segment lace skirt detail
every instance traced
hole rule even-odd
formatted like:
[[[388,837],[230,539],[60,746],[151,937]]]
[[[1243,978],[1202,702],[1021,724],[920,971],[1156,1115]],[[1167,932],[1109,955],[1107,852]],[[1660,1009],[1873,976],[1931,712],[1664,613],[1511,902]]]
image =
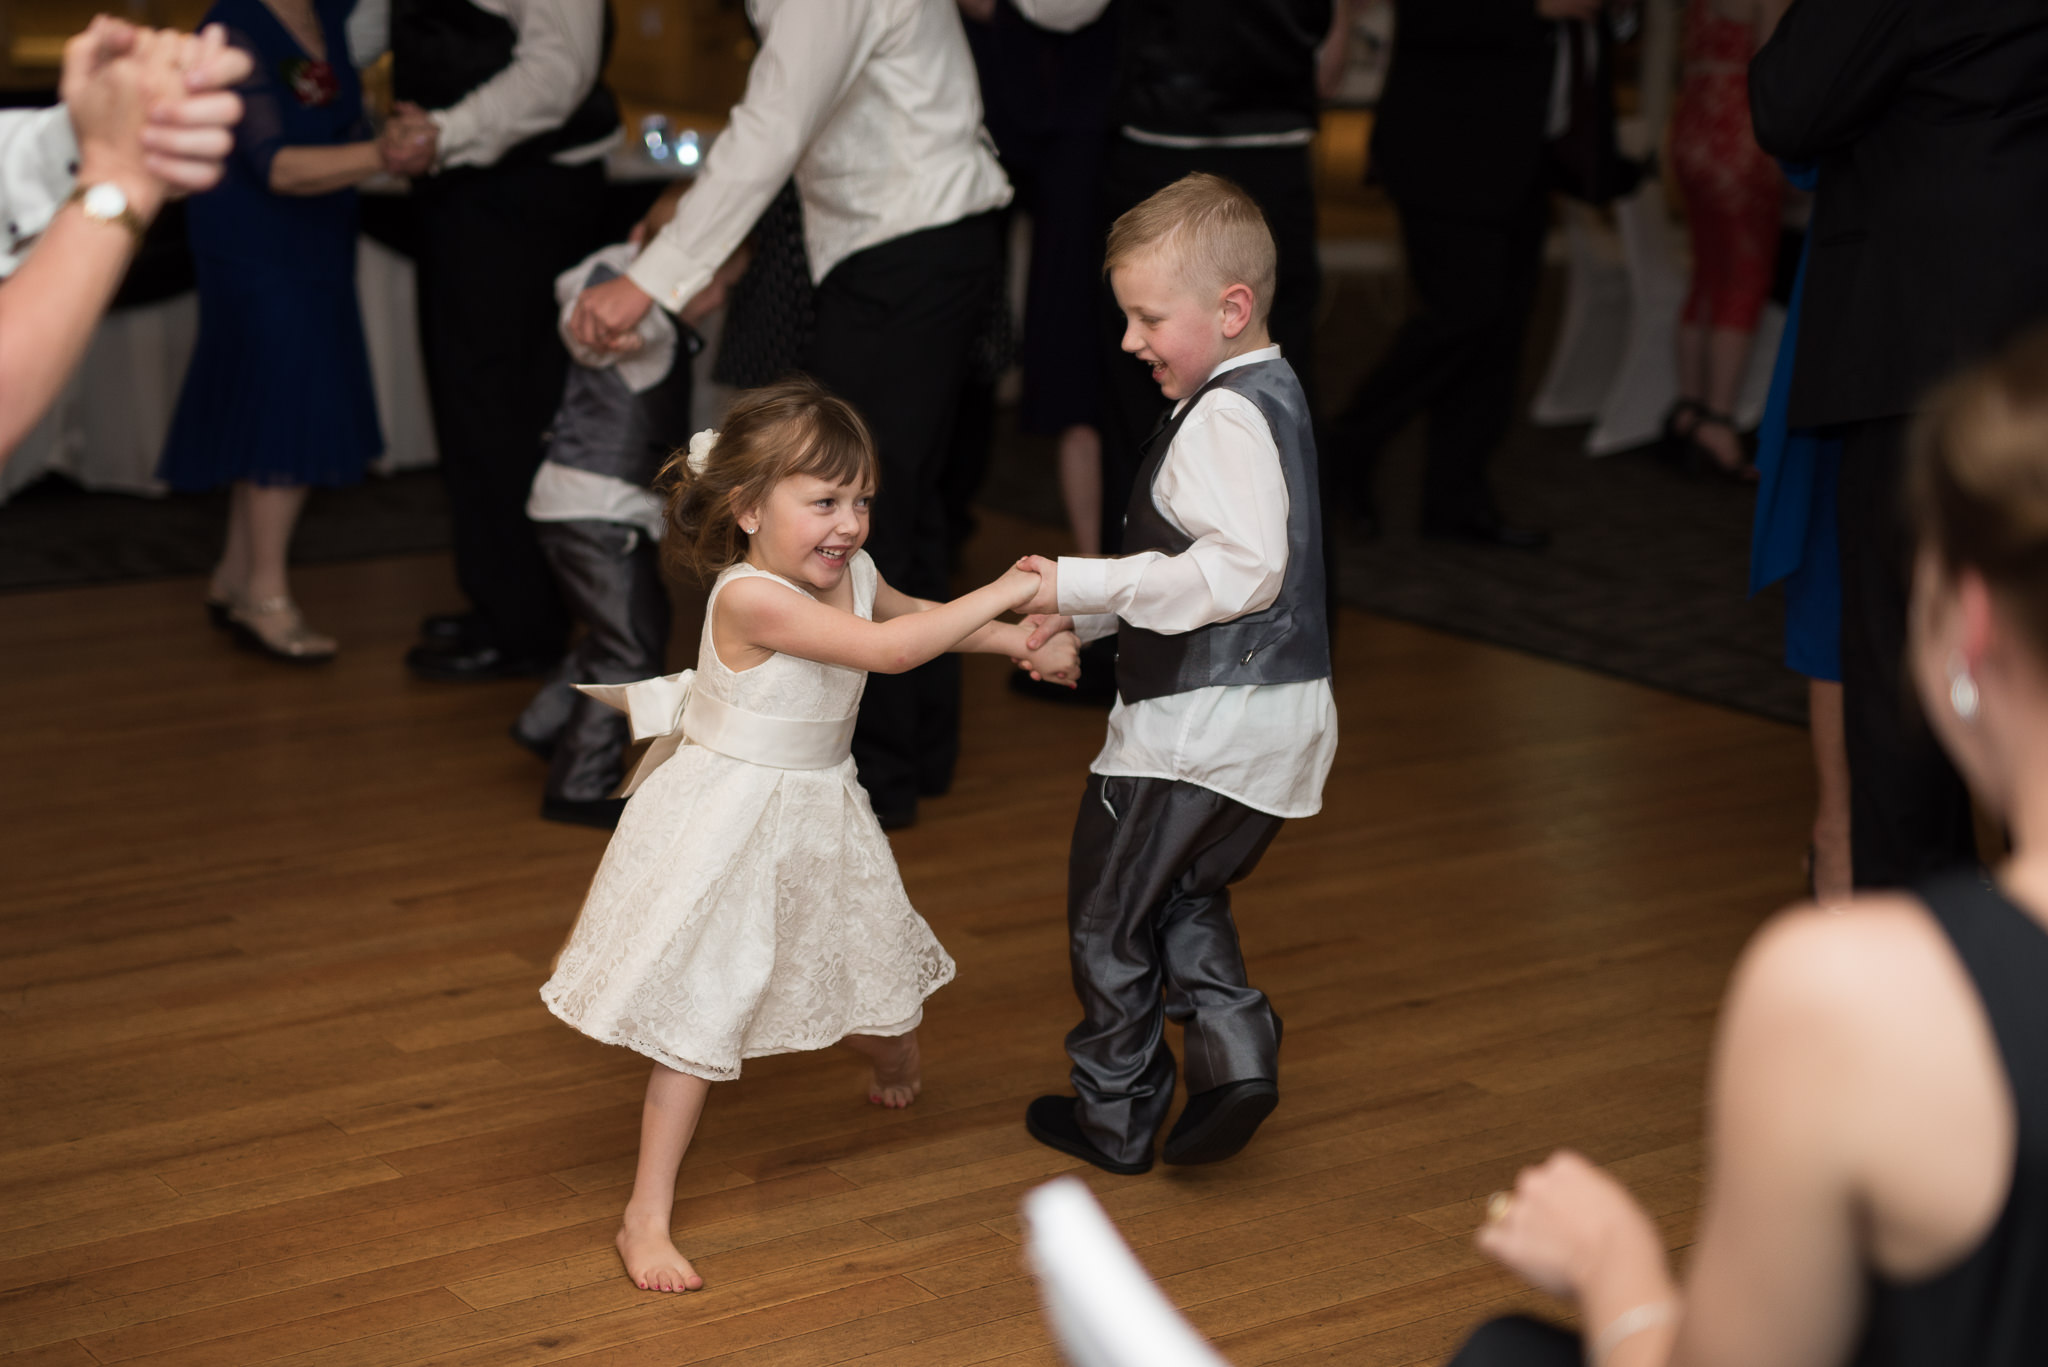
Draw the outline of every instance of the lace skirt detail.
[[[592,1038],[632,1049],[671,1068],[716,1082],[737,1078],[744,1058],[825,1047],[852,1033],[890,1035],[916,1028],[925,998],[952,979],[956,967],[908,901],[889,847],[849,760],[830,770],[784,771],[748,764],[696,746],[684,746],[649,779],[628,805],[573,930],[541,995],[553,1014]]]

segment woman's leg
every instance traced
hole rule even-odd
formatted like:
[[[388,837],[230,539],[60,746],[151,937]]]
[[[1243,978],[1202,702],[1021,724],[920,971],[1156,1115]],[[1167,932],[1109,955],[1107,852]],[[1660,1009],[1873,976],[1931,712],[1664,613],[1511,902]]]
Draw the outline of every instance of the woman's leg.
[[[245,571],[230,620],[244,635],[243,642],[279,658],[304,663],[325,662],[336,653],[336,641],[308,628],[290,596],[286,569],[291,538],[308,490],[302,486],[265,486],[242,481],[233,488],[241,532],[240,554]],[[234,543],[236,521],[231,517],[230,542]]]
[[[706,1080],[656,1064],[650,1077],[644,1101],[640,1147],[633,1189],[615,1242],[629,1276],[642,1290],[677,1291],[702,1289],[704,1282],[672,1242],[671,1225],[678,1169],[699,1120],[710,1084]]]
[[[243,481],[231,484],[228,523],[222,554],[213,572],[209,596],[215,603],[232,604],[246,596],[250,567],[250,543],[248,497],[249,485]]]
[[[1850,833],[1851,815],[1849,768],[1845,738],[1842,685],[1838,682],[1815,679],[1809,681],[1809,723],[1816,770],[1817,801],[1812,840],[1812,881],[1815,900],[1825,907],[1846,903],[1853,891]]]
[[[1079,555],[1096,556],[1101,550],[1100,532],[1102,516],[1102,442],[1096,427],[1077,423],[1061,433],[1058,446],[1058,470],[1063,502]]]
[[[1704,392],[1700,398],[1712,413],[1725,416],[1733,414],[1747,369],[1753,330],[1715,326],[1704,335]],[[1715,421],[1697,427],[1694,439],[1709,451],[1716,463],[1729,472],[1740,469],[1747,462],[1739,434],[1730,422]]]
[[[873,1072],[869,1093],[869,1101],[893,1109],[908,1107],[921,1091],[921,1054],[915,1029],[896,1036],[848,1035],[840,1042],[870,1062]]]

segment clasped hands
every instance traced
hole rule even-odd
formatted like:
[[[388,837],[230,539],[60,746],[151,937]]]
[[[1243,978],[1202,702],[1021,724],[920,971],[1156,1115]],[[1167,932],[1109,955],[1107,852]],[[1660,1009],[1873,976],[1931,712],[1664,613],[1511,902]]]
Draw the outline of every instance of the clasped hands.
[[[378,152],[386,173],[395,177],[409,179],[424,175],[433,170],[438,154],[439,127],[428,112],[418,105],[408,101],[396,101],[378,139]]]
[[[247,53],[228,45],[225,30],[217,23],[196,34],[144,28],[102,15],[66,43],[59,89],[79,147],[78,180],[87,184],[109,179],[121,184],[136,212],[148,219],[167,196],[205,191],[218,182],[244,107],[231,88],[248,77],[253,67]]]
[[[1016,610],[1024,615],[1021,624],[1028,631],[1023,654],[1012,657],[1014,665],[1029,672],[1034,679],[1077,688],[1080,675],[1079,645],[1072,618],[1057,611],[1058,560],[1040,556],[1025,556],[1012,567],[1011,574],[1036,578],[1036,586],[1028,600],[1018,605]]]

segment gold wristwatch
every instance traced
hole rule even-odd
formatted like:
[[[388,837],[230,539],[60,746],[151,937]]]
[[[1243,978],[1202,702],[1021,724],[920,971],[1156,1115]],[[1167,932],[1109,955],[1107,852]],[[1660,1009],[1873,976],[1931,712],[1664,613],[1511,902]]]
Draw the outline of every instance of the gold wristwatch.
[[[143,239],[147,226],[130,205],[124,191],[114,182],[106,181],[93,184],[74,186],[65,203],[78,203],[86,217],[92,221],[119,225],[129,230],[138,243]]]

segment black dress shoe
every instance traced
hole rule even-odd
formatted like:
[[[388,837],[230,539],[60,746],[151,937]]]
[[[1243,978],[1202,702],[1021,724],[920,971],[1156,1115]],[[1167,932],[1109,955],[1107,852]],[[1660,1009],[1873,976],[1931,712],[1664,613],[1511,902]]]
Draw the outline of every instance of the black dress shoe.
[[[543,761],[552,761],[556,743],[553,737],[545,740],[537,739],[525,734],[516,723],[508,731],[508,735],[519,745]]]
[[[1420,529],[1423,536],[1431,539],[1460,541],[1506,549],[1534,552],[1546,548],[1551,540],[1546,530],[1507,523],[1496,516],[1470,516],[1451,518],[1425,516]]]
[[[1047,1095],[1036,1098],[1027,1109],[1024,1126],[1034,1139],[1056,1150],[1084,1160],[1109,1172],[1121,1175],[1140,1175],[1150,1170],[1152,1163],[1149,1153],[1143,1162],[1129,1163],[1114,1160],[1102,1152],[1082,1131],[1075,1116],[1077,1098],[1061,1095]]]
[[[545,797],[539,811],[543,819],[560,823],[580,825],[606,830],[615,830],[628,799],[616,798],[585,800]]]
[[[422,644],[409,650],[405,658],[406,666],[418,677],[440,681],[469,681],[535,677],[545,674],[559,658],[507,652],[490,645],[445,647]]]
[[[1169,1134],[1163,1150],[1164,1161],[1172,1165],[1192,1165],[1219,1162],[1237,1155],[1249,1142],[1263,1121],[1277,1107],[1277,1084],[1264,1078],[1228,1083],[1191,1096]]]
[[[473,611],[462,612],[429,614],[420,622],[420,636],[423,643],[444,646],[477,639],[482,633],[481,615]]]

